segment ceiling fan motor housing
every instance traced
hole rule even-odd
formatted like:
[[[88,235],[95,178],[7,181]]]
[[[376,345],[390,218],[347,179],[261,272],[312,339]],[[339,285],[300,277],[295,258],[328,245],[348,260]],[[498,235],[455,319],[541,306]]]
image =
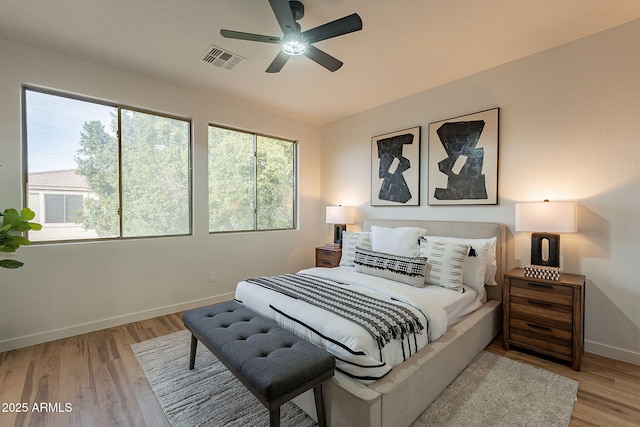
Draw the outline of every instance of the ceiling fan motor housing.
[[[300,1],[294,0],[290,0],[289,3],[293,16],[294,20],[297,21],[303,18],[304,16],[304,6]]]

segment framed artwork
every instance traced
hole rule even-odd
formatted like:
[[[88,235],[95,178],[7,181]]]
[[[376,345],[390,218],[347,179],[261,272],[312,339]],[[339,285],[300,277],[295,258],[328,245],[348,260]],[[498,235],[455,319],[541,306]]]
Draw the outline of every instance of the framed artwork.
[[[408,129],[373,137],[371,145],[371,206],[420,206],[420,146],[421,130],[420,126]]]
[[[499,107],[476,113],[429,124],[428,147],[428,205],[498,205],[498,158],[499,136]]]

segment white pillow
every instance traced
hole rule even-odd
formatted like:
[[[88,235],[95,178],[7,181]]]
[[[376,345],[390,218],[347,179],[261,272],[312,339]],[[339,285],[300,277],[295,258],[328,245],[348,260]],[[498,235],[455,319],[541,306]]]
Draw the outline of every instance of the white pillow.
[[[438,236],[424,236],[428,241],[445,242],[451,242],[465,244],[469,246],[475,250],[477,257],[467,257],[465,264],[465,284],[472,287],[477,290],[481,290],[482,284],[496,286],[495,276],[497,272],[496,249],[497,238],[479,239],[448,237]],[[484,266],[479,265],[482,259]]]
[[[356,247],[360,247],[366,249],[371,249],[371,232],[351,232],[343,231],[342,238],[342,254],[340,262],[340,266],[353,267],[356,265],[354,263]]]
[[[427,257],[427,269],[425,279],[427,284],[439,286],[454,290],[461,293],[463,292],[463,265],[466,257],[469,250],[469,246],[450,242],[440,242],[426,241],[421,249],[421,256]]]
[[[371,226],[371,247],[373,251],[408,257],[415,257],[419,255],[419,239],[426,234],[426,230],[418,227],[406,227],[392,228],[376,226]]]

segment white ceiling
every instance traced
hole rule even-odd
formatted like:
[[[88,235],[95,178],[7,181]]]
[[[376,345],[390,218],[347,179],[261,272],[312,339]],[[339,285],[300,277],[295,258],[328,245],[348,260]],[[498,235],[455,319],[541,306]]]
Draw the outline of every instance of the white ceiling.
[[[0,37],[182,85],[229,95],[240,101],[314,124],[324,124],[573,40],[640,18],[640,0],[305,0],[305,17],[299,21],[303,31],[355,12],[363,19],[363,31],[319,42],[315,46],[343,61],[345,65],[333,74],[305,57],[292,57],[279,74],[269,74],[264,71],[278,52],[279,45],[226,39],[218,32],[222,28],[281,37],[281,32],[267,0],[0,0]],[[230,71],[203,62],[202,57],[212,43],[247,59]]]

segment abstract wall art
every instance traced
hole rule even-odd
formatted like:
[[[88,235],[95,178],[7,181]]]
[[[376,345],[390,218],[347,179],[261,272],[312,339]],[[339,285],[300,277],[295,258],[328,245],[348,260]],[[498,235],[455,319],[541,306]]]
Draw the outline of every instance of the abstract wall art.
[[[371,206],[419,206],[420,202],[420,126],[404,130],[373,137],[371,147]]]
[[[498,205],[498,167],[499,127],[499,107],[476,113],[429,124],[428,147],[428,205]]]

